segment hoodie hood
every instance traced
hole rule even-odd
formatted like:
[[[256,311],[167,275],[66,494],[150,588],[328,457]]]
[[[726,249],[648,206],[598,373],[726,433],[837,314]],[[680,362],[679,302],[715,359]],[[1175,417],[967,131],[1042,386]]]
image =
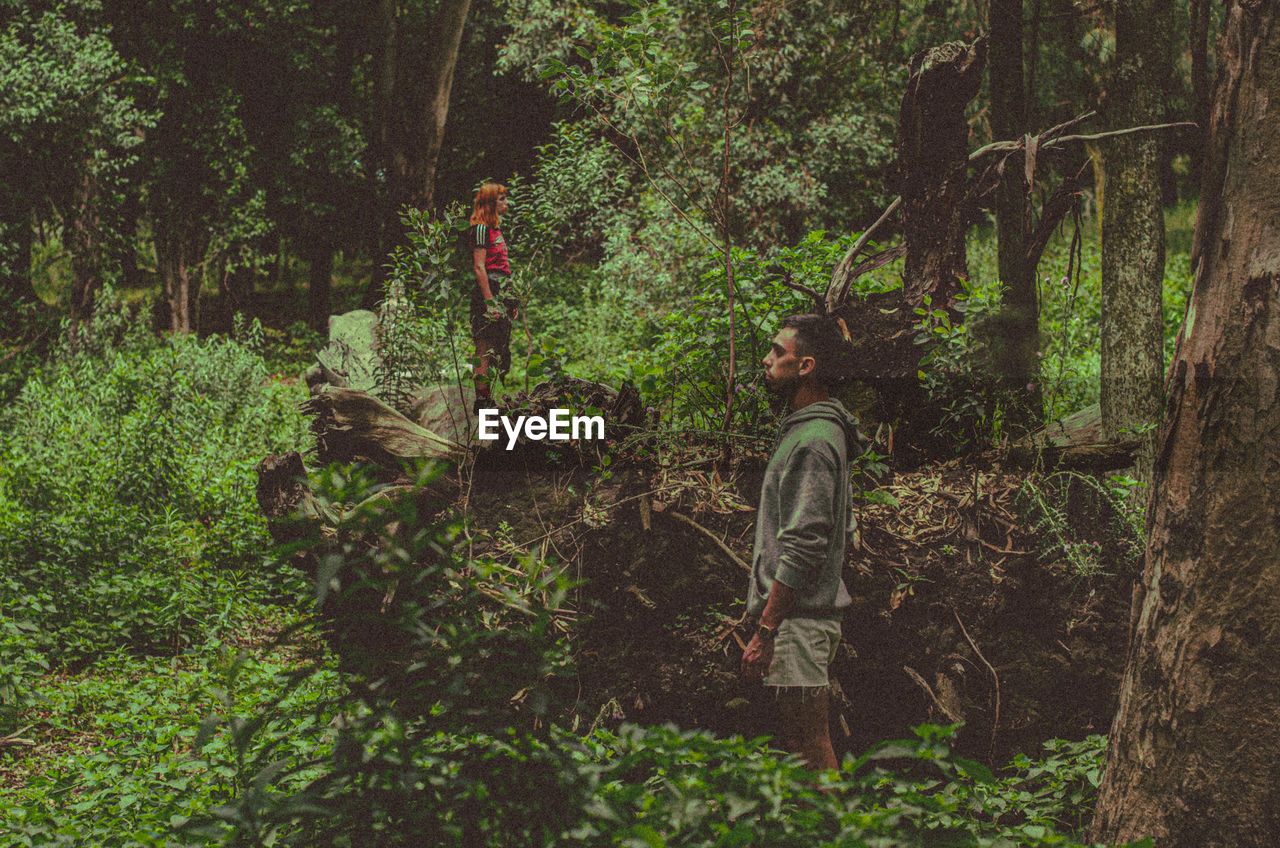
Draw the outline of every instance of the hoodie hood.
[[[831,399],[809,404],[787,416],[782,423],[779,435],[779,441],[795,426],[814,420],[826,420],[838,424],[844,431],[850,461],[863,454],[870,445],[870,441],[858,428],[859,420],[846,410],[839,400]]]

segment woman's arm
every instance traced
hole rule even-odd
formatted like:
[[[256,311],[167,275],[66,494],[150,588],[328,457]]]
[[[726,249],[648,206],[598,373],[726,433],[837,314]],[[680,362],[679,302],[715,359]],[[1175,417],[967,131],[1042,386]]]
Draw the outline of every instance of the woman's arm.
[[[493,296],[489,283],[486,267],[485,268],[487,250],[484,248],[475,248],[473,251],[473,268],[476,276],[477,284],[484,300],[491,300]]]

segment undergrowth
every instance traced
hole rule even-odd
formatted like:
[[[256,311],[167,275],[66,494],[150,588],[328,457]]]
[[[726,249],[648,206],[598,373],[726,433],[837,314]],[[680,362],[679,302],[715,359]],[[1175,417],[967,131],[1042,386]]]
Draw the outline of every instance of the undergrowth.
[[[1039,554],[1044,562],[1064,562],[1072,575],[1083,578],[1116,573],[1119,568],[1135,572],[1145,547],[1146,486],[1122,474],[1106,478],[1070,471],[1061,471],[1047,474],[1032,474],[1024,479],[1015,497],[1015,505],[1039,542]]]
[[[337,654],[344,686],[316,697],[315,714],[332,715],[335,732],[306,751],[294,747],[286,703],[306,676],[300,672],[258,711],[208,726],[230,732],[242,763],[233,798],[185,826],[183,833],[232,845],[743,845],[1074,845],[1100,782],[1104,743],[1097,736],[1081,743],[1054,742],[1044,760],[1021,757],[1002,776],[950,752],[952,728],[920,727],[915,738],[883,743],[827,774],[814,775],[761,739],[717,738],[702,731],[628,725],[576,734],[557,723],[570,695],[565,686],[572,629],[561,618],[570,585],[556,566],[529,559],[521,569],[469,558],[456,522],[427,519],[415,497],[384,493],[352,469],[333,468],[312,483],[321,502],[348,504],[334,533],[317,533],[299,545],[318,562],[316,594]],[[426,485],[440,469],[424,465],[417,483]]]
[[[297,407],[300,389],[270,379],[262,359],[231,340],[177,335],[157,339],[106,292],[92,323],[73,332],[63,329],[64,344],[51,361],[30,374],[0,419],[0,728],[10,725],[12,707],[31,702],[29,674],[66,667],[79,667],[122,647],[141,654],[178,655],[219,625],[229,597],[291,597],[287,575],[264,561],[267,531],[253,494],[258,461],[267,453],[305,446],[305,427]]]

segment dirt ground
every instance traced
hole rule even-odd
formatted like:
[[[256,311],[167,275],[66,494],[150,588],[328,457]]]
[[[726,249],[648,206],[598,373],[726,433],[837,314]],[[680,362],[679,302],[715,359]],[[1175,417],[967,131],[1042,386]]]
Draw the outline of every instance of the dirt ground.
[[[1035,753],[1047,738],[1076,739],[1108,729],[1124,664],[1130,598],[1140,552],[1099,480],[1081,475],[1035,476],[1004,470],[995,455],[928,466],[881,481],[860,507],[859,533],[848,554],[845,580],[856,601],[843,620],[844,638],[834,667],[833,734],[838,751],[861,750],[881,739],[906,737],[918,723],[965,724],[957,743],[964,754],[1000,765],[1016,752]],[[583,583],[575,594],[576,716],[580,724],[665,723],[750,735],[774,732],[773,706],[763,687],[744,684],[736,672],[748,625],[742,621],[756,500],[765,456],[740,450],[728,466],[715,446],[650,444],[618,451],[608,471],[589,456],[559,456],[535,448],[487,456],[477,461],[459,495],[483,556],[530,549],[567,565]]]

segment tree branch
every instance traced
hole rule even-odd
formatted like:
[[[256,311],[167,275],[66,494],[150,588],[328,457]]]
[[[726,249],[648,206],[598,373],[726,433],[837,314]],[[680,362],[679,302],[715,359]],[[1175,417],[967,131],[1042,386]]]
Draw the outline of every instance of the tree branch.
[[[844,300],[855,277],[851,273],[853,261],[865,246],[874,232],[900,207],[903,199],[899,195],[869,228],[865,230],[850,249],[843,260],[838,264],[826,293],[826,307],[828,313],[833,312],[838,304]],[[838,295],[832,296],[838,290]]]

